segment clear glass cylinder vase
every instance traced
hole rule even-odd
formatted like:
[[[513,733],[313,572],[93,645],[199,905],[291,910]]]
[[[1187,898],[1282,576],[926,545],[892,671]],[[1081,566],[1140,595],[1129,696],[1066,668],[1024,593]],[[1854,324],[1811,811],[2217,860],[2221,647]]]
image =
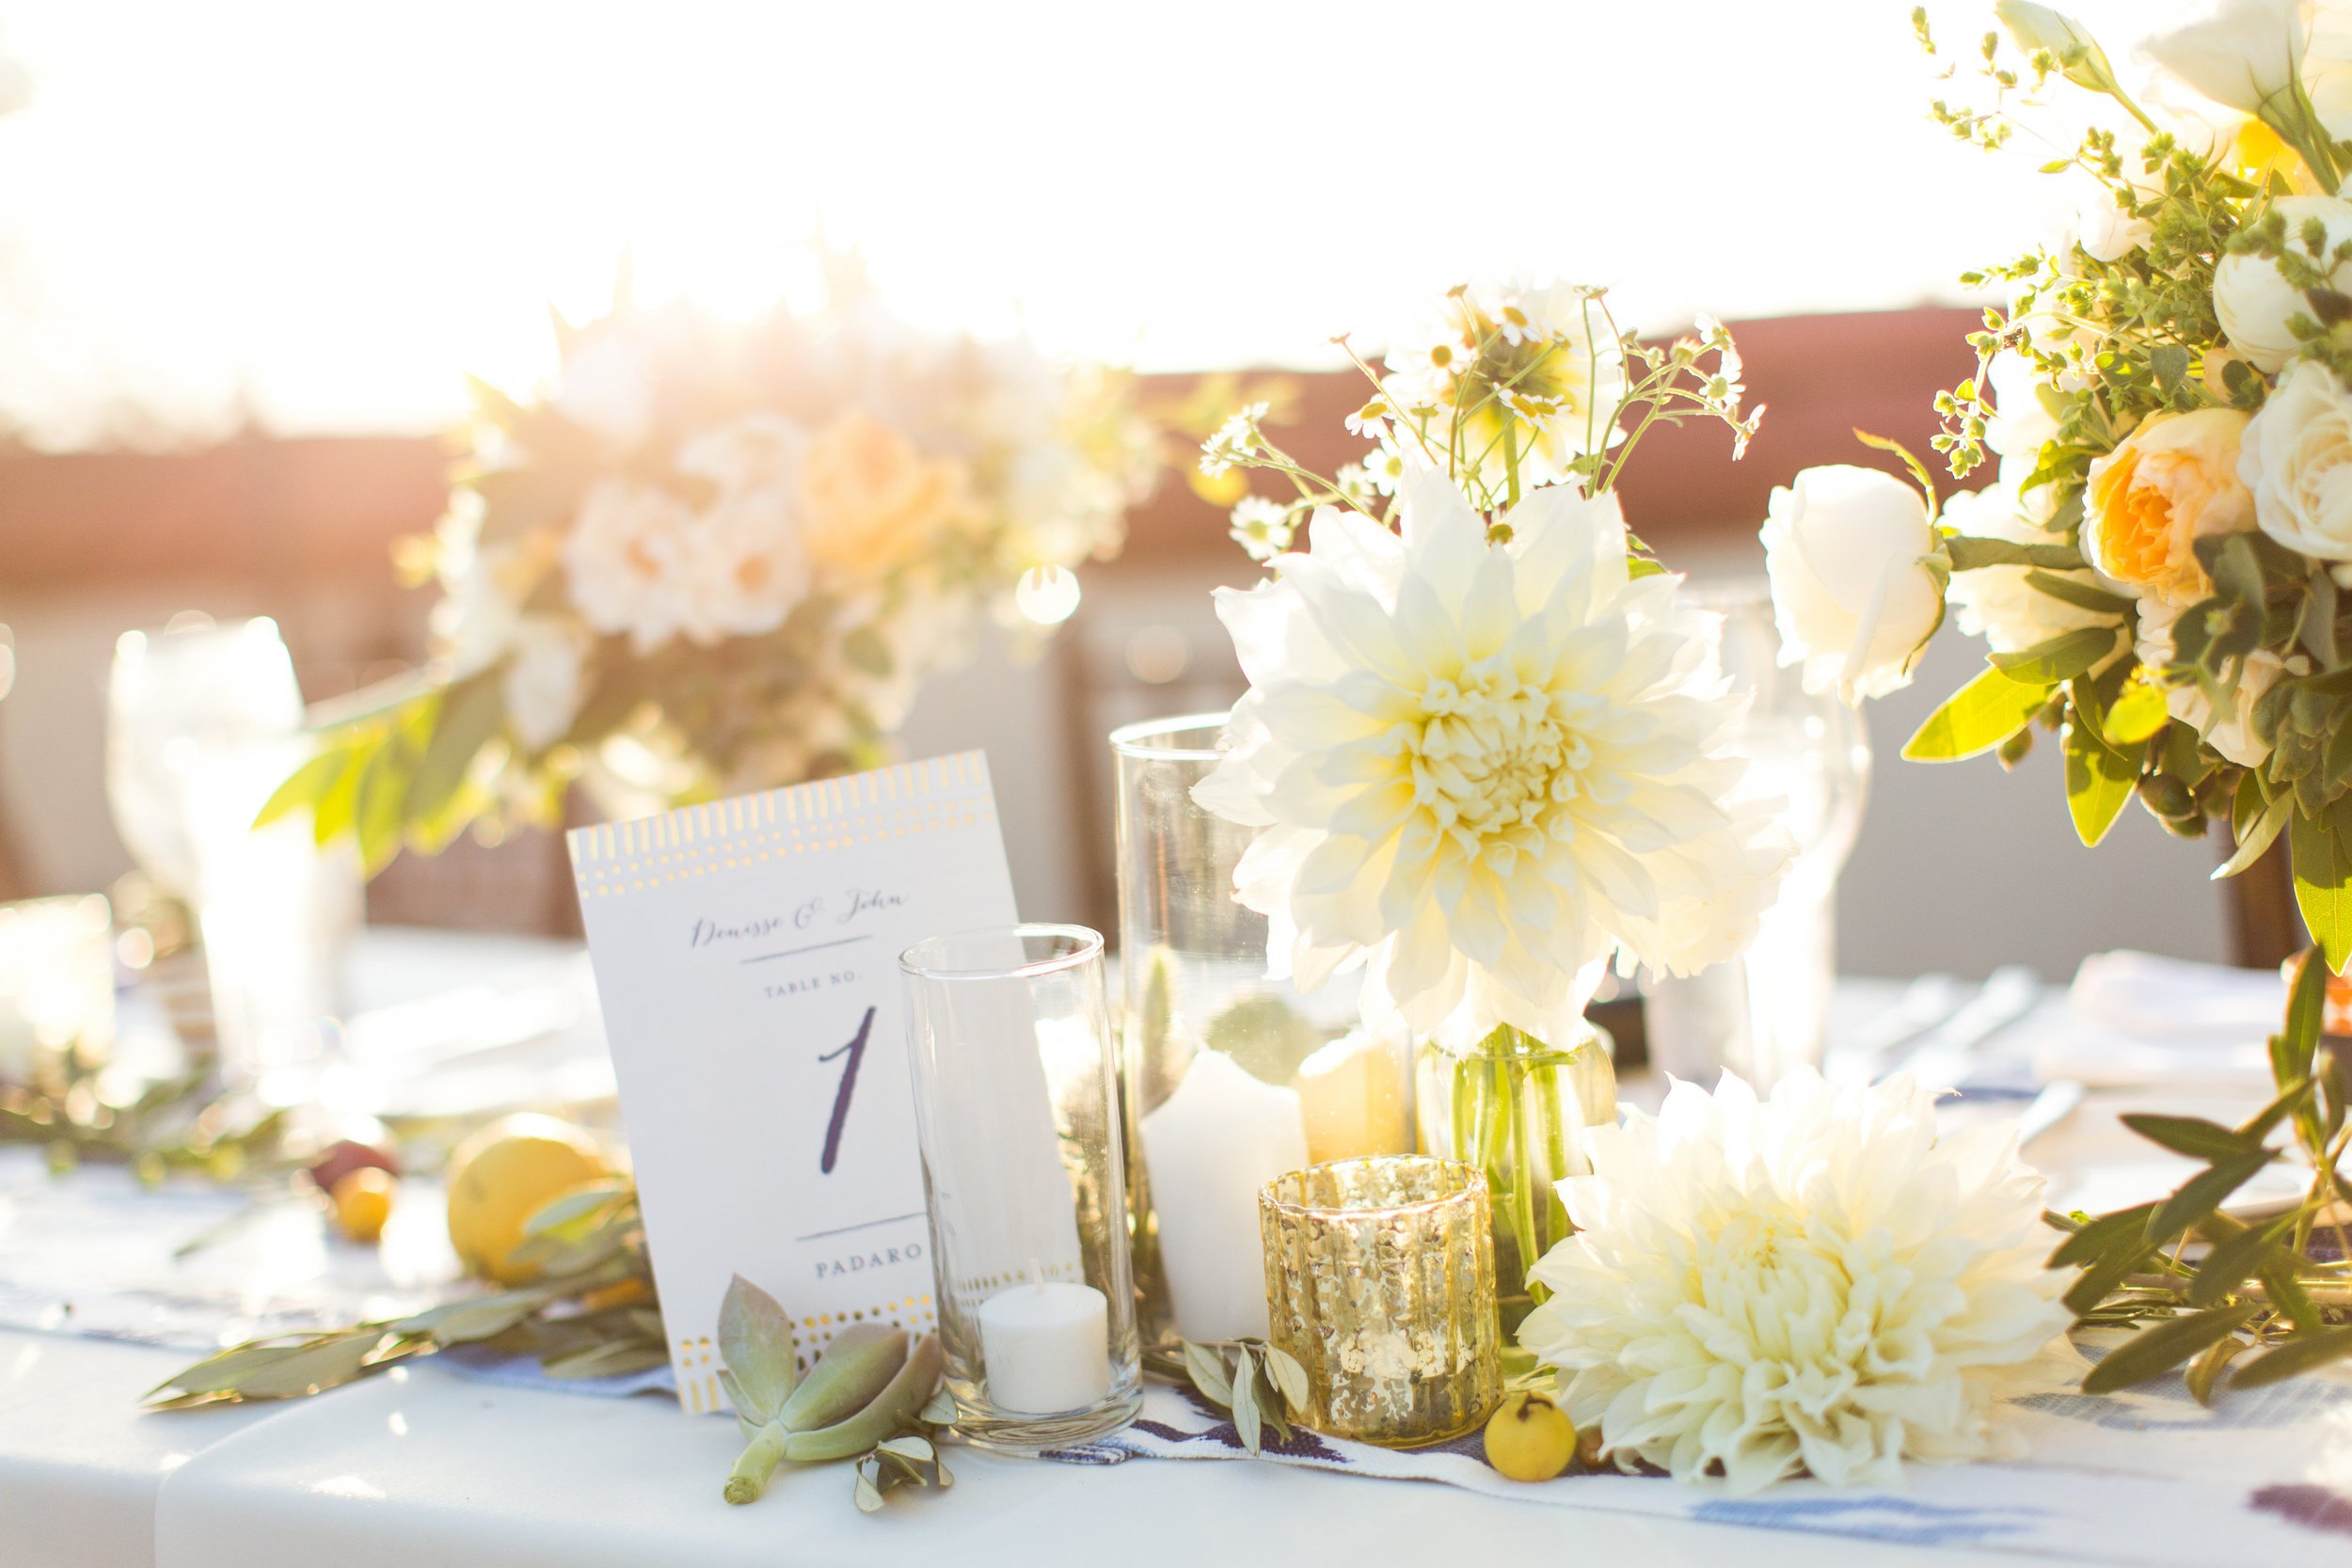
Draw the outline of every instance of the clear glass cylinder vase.
[[[1129,1260],[1115,1044],[1109,1020],[1101,936],[1081,927],[1021,926],[929,939],[899,958],[909,1006],[907,1028],[948,1389],[958,1407],[957,1431],[972,1441],[1025,1452],[1078,1442],[1124,1425],[1141,1408],[1140,1371]]]
[[[1254,831],[1216,817],[1194,801],[1192,788],[1218,764],[1227,716],[1207,714],[1132,724],[1114,732],[1123,1013],[1121,1041],[1135,1255],[1146,1341],[1164,1345],[1178,1337],[1202,1342],[1264,1337],[1268,1325],[1256,1194],[1266,1181],[1324,1160],[1412,1151],[1410,1056],[1406,1043],[1358,1029],[1358,982],[1353,974],[1310,994],[1268,976],[1267,921],[1235,900],[1233,874]]]
[[[1555,1186],[1564,1178],[1589,1173],[1588,1130],[1616,1119],[1615,1078],[1608,1035],[1586,1022],[1576,1037],[1553,1044],[1505,1025],[1470,1048],[1426,1043],[1419,1054],[1416,1093],[1422,1152],[1462,1163],[1484,1173],[1490,1194],[1497,1311],[1505,1335],[1515,1335],[1521,1321],[1542,1299],[1542,1289],[1527,1277],[1534,1262],[1573,1229]]]

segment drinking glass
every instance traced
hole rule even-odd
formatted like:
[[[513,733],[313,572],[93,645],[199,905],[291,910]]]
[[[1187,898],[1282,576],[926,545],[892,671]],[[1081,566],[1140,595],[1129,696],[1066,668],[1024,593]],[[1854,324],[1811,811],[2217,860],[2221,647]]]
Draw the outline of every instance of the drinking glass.
[[[106,790],[117,831],[138,866],[162,888],[193,904],[197,896],[199,869],[188,806],[193,779],[207,751],[283,739],[300,731],[304,707],[290,657],[275,622],[265,618],[218,624],[199,613],[178,616],[163,629],[127,631],[118,641],[108,686]]]
[[[1829,1004],[1835,979],[1835,898],[1836,880],[1860,828],[1871,763],[1867,736],[1854,711],[1832,693],[1808,694],[1798,667],[1783,667],[1768,587],[1760,579],[1692,589],[1694,597],[1723,617],[1718,655],[1724,672],[1755,694],[1732,741],[1751,765],[1743,794],[1783,800],[1782,817],[1798,849],[1754,942],[1743,955],[1688,977],[1664,979],[1648,992],[1646,1028],[1651,1061],[1661,1070],[1709,1085],[1724,1069],[1737,1072],[1762,1094],[1793,1067],[1820,1065],[1825,1051]]]
[[[958,1407],[957,1431],[975,1442],[1023,1451],[1076,1443],[1125,1425],[1141,1409],[1140,1355],[1127,1232],[1115,1043],[1108,1019],[1102,937],[1081,927],[1024,925],[929,939],[901,955],[914,1091],[937,1279],[946,1386]]]
[[[306,811],[256,829],[255,817],[275,790],[309,755],[305,741],[291,738],[266,743],[207,746],[186,782],[185,817],[198,877],[198,923],[210,985],[221,1070],[230,1083],[253,1088],[265,1102],[294,1105],[316,1098],[320,1074],[333,1063],[342,1037],[344,955],[361,917],[363,894],[356,855],[348,846],[318,847]]]

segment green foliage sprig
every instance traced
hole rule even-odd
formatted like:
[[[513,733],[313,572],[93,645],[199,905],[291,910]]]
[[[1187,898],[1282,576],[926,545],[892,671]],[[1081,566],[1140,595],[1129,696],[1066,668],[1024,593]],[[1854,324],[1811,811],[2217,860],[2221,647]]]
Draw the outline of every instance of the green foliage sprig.
[[[664,1364],[668,1354],[634,1188],[607,1182],[558,1198],[531,1216],[514,1258],[538,1267],[537,1282],[518,1289],[459,1298],[405,1317],[366,1322],[343,1328],[258,1338],[211,1355],[167,1379],[145,1396],[150,1409],[178,1409],[241,1401],[299,1398],[342,1386],[412,1357],[464,1344],[478,1344],[506,1354],[533,1354],[552,1378],[624,1376]]]
[[[1304,1367],[1286,1352],[1259,1338],[1204,1343],[1179,1339],[1177,1355],[1154,1349],[1144,1354],[1145,1369],[1173,1381],[1187,1383],[1204,1398],[1232,1414],[1240,1441],[1251,1455],[1261,1455],[1267,1435],[1285,1445],[1292,1439],[1291,1420],[1302,1416],[1309,1406],[1310,1386]]]
[[[2345,1126],[2345,1067],[2320,1053],[2327,971],[2308,955],[2298,970],[2282,1028],[2268,1043],[2280,1093],[2255,1116],[2233,1127],[2193,1117],[2128,1114],[2122,1118],[2139,1136],[2204,1165],[2165,1198],[2094,1217],[2082,1212],[2047,1217],[2069,1235],[2053,1255],[2053,1266],[2077,1265],[2082,1272],[2064,1299],[2086,1325],[2136,1325],[2132,1337],[2107,1353],[2084,1380],[2089,1393],[2121,1389],[2186,1366],[2188,1387],[2206,1404],[2222,1389],[2260,1386],[2352,1354],[2352,1248],[2347,1248],[2344,1220],[2352,1196],[2341,1168],[2352,1133]],[[2227,1199],[2286,1153],[2271,1140],[2282,1130],[2313,1171],[2302,1199],[2272,1216],[2247,1224],[2221,1212]],[[2325,1226],[2337,1244],[2333,1261],[2314,1261],[2308,1252],[2315,1229]]]

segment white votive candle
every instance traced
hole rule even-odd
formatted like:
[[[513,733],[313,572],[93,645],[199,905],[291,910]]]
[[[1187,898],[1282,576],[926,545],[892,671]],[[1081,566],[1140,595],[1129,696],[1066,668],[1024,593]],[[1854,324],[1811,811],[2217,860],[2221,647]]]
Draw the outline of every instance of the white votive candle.
[[[1048,1281],[1020,1284],[1002,1291],[983,1302],[977,1311],[988,1399],[997,1409],[1017,1414],[1050,1414],[1084,1409],[1105,1400],[1111,1391],[1106,1299],[1102,1291],[1084,1284]]]
[[[1202,1342],[1267,1336],[1269,1322],[1257,1194],[1263,1183],[1309,1164],[1300,1097],[1292,1089],[1263,1083],[1220,1053],[1201,1052],[1168,1101],[1142,1117],[1140,1131],[1151,1198],[1157,1219],[1159,1255],[1177,1331],[1184,1338]]]

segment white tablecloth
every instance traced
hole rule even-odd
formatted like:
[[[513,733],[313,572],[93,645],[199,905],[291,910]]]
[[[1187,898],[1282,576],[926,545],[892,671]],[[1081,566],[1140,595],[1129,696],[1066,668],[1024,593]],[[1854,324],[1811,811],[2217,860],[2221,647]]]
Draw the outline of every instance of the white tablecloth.
[[[0,1568],[234,1568],[316,1563],[346,1568],[493,1563],[514,1568],[942,1561],[1055,1564],[1448,1562],[1573,1553],[1579,1561],[1737,1562],[1747,1568],[1899,1564],[1961,1568],[2019,1563],[2018,1556],[1503,1502],[1437,1485],[1373,1481],[1251,1465],[1140,1461],[1100,1470],[958,1451],[953,1494],[898,1498],[881,1518],[857,1513],[841,1467],[784,1475],[757,1505],[730,1509],[719,1490],[738,1442],[730,1422],[687,1417],[660,1398],[601,1400],[471,1382],[428,1359],[310,1401],[205,1411],[141,1415],[138,1396],[190,1357],[186,1352],[49,1333],[0,1331]],[[2053,1196],[2067,1203],[2091,1180],[2113,1184],[2117,1155],[2136,1149],[2097,1101],[2033,1150],[2060,1178]],[[1862,984],[1840,993],[1846,1018],[1883,1007],[1894,988]],[[2347,1473],[2318,1478],[2352,1498],[2352,1431],[2334,1459]],[[2313,1530],[2306,1561],[2331,1560],[2344,1546]],[[2134,1180],[2178,1180],[2159,1165]]]

